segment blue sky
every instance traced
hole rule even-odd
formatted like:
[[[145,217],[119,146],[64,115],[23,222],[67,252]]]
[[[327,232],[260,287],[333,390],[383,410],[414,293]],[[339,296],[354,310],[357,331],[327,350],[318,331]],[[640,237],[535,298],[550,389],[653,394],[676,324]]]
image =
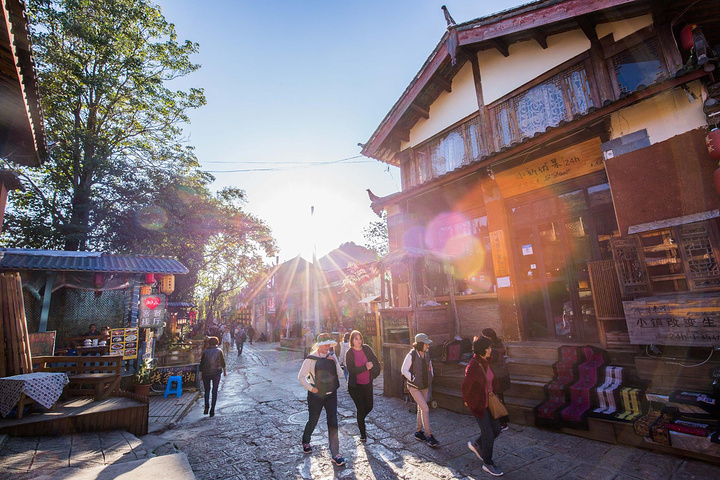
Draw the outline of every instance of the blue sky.
[[[188,39],[200,44],[200,52],[192,59],[203,66],[198,72],[176,82],[175,88],[203,87],[209,104],[191,113],[191,124],[185,128],[188,143],[194,145],[202,168],[215,174],[214,188],[233,185],[248,192],[248,210],[268,223],[280,247],[280,262],[300,254],[311,260],[314,244],[319,257],[349,240],[363,245],[362,229],[378,217],[370,210],[366,187],[381,197],[401,190],[399,169],[363,157],[343,162],[336,161],[360,155],[357,144],[366,142],[442,37],[446,26],[441,6],[445,3],[457,24],[521,4],[518,0],[436,2],[417,0],[318,1],[158,0],[167,20],[175,24],[180,40]],[[316,162],[337,162],[316,166],[307,165]]]

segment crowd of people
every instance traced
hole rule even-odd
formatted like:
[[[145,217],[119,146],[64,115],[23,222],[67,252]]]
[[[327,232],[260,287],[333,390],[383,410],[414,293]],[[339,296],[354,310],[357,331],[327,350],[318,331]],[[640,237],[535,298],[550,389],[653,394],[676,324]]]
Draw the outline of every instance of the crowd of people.
[[[311,438],[321,414],[325,410],[327,422],[329,448],[332,462],[339,467],[345,465],[345,460],[340,453],[337,410],[340,379],[344,377],[348,392],[355,405],[357,424],[361,443],[367,441],[366,419],[373,408],[373,380],[380,375],[381,365],[373,349],[365,342],[361,332],[356,330],[345,334],[339,344],[327,333],[321,333],[315,338],[309,331],[304,334],[306,353],[298,375],[299,382],[307,391],[308,420],[304,428],[301,441],[303,453],[313,453]],[[461,387],[463,401],[472,414],[481,432],[475,440],[468,442],[467,446],[482,462],[482,470],[494,476],[502,476],[503,472],[493,459],[494,440],[507,428],[507,416],[494,417],[489,409],[490,399],[494,394],[502,401],[504,393],[510,386],[504,346],[494,330],[487,328],[472,341],[472,357],[467,365]],[[441,444],[431,431],[429,400],[434,373],[430,351],[431,339],[422,332],[415,336],[412,347],[406,356],[400,369],[406,383],[406,387],[417,406],[417,414],[414,437],[434,449]],[[200,368],[205,391],[205,413],[214,416],[219,382],[222,374],[226,374],[225,356],[229,354],[231,341],[235,340],[238,356],[242,354],[244,341],[253,341],[255,331],[239,326],[233,334],[230,330],[223,332],[221,349],[217,337],[209,337],[207,349],[202,353]]]

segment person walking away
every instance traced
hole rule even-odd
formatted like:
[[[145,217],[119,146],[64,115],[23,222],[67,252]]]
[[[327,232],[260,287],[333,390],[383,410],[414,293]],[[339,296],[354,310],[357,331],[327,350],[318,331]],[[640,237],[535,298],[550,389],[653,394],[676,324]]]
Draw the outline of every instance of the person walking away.
[[[224,356],[228,356],[229,354],[230,349],[232,340],[232,336],[229,329],[224,331],[224,333],[222,337],[222,348]]]
[[[305,332],[304,337],[304,356],[307,357],[310,353],[312,349],[314,341],[315,340],[313,334],[308,328]]]
[[[255,331],[251,324],[247,330],[247,337],[251,345],[253,344],[253,340],[255,333]]]
[[[242,353],[246,336],[244,329],[241,327],[236,331],[235,336],[236,347],[238,352],[239,357]]]
[[[209,347],[202,353],[200,364],[200,375],[203,382],[205,394],[204,395],[204,415],[209,413],[210,417],[214,417],[217,399],[219,383],[221,378],[221,373],[227,377],[225,359],[222,351],[218,346],[219,342],[217,337],[209,337],[208,342]],[[212,383],[212,403],[210,403],[211,385]]]
[[[420,333],[415,336],[414,348],[406,355],[400,371],[407,381],[408,390],[413,398],[417,405],[417,429],[414,435],[417,441],[425,441],[430,447],[435,448],[440,444],[431,432],[429,417],[428,396],[429,388],[432,382],[433,374],[432,364],[429,353],[429,347],[432,342],[426,334]]]
[[[302,440],[303,453],[312,454],[311,436],[316,426],[322,410],[325,409],[327,420],[329,445],[332,462],[338,466],[343,466],[346,462],[339,453],[339,445],[337,411],[337,391],[340,385],[339,379],[342,375],[342,371],[338,361],[330,351],[330,347],[336,344],[329,334],[323,332],[317,336],[317,341],[304,361],[298,374],[298,379],[303,387],[309,391],[307,397],[309,418],[304,429]]]
[[[346,374],[348,374],[348,391],[355,404],[357,413],[357,421],[360,433],[360,442],[367,442],[367,436],[365,419],[373,408],[373,381],[380,373],[380,364],[374,352],[370,346],[364,343],[362,334],[355,329],[350,335],[349,341],[352,346],[346,353]]]
[[[493,476],[500,476],[504,473],[493,461],[493,449],[495,440],[501,432],[501,426],[498,419],[493,418],[488,408],[488,402],[489,392],[494,392],[498,387],[499,383],[490,366],[492,347],[491,339],[484,337],[476,337],[473,343],[473,356],[466,368],[465,375],[461,387],[463,401],[470,410],[480,428],[480,434],[477,439],[468,443],[468,448],[478,456],[483,462],[482,469]]]
[[[500,400],[504,402],[504,392],[510,389],[511,383],[508,366],[506,361],[507,355],[506,349],[502,342],[498,337],[495,331],[491,328],[485,328],[482,332],[483,336],[491,340],[491,347],[492,349],[490,365],[494,375],[498,380],[499,388],[494,392]],[[508,429],[509,416],[504,416],[498,419],[501,425],[503,431]]]
[[[350,347],[350,337],[351,337],[350,333],[345,333],[343,339],[343,340],[340,344],[340,351],[339,358],[340,364],[343,370],[346,382],[348,381],[348,373],[346,363],[346,355]]]

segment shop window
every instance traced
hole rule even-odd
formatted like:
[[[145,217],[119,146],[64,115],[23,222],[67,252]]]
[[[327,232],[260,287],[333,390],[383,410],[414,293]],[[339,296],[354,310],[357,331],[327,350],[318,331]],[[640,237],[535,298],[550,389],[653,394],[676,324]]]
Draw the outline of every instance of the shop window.
[[[692,224],[646,232],[635,236],[612,239],[613,256],[624,296],[691,291],[711,290],[720,287],[720,268],[717,261],[717,248],[716,235],[710,222],[700,222]]]
[[[652,39],[640,43],[616,55],[612,59],[612,65],[620,95],[634,92],[640,85],[649,86],[665,75],[665,70],[660,58],[656,39]]]

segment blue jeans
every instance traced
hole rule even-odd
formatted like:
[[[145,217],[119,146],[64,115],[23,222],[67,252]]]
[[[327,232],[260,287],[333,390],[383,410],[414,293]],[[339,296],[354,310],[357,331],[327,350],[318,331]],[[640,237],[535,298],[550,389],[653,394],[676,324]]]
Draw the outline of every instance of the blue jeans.
[[[493,454],[494,440],[498,437],[501,432],[501,426],[498,420],[493,418],[488,410],[486,409],[483,417],[474,416],[475,419],[481,431],[480,435],[473,443],[480,448],[483,462],[488,465],[494,465],[492,458]]]
[[[221,373],[213,375],[209,375],[203,374],[204,395],[204,401],[206,409],[210,404],[210,393],[211,389],[210,386],[212,380],[212,403],[211,409],[214,411],[217,401],[218,389],[221,378]]]
[[[308,403],[309,418],[304,430],[302,439],[302,443],[306,444],[310,443],[311,436],[316,426],[323,408],[325,409],[327,420],[330,452],[332,457],[338,455],[339,451],[338,423],[337,416],[337,390],[332,393],[323,397],[321,397],[309,391],[307,399]]]

